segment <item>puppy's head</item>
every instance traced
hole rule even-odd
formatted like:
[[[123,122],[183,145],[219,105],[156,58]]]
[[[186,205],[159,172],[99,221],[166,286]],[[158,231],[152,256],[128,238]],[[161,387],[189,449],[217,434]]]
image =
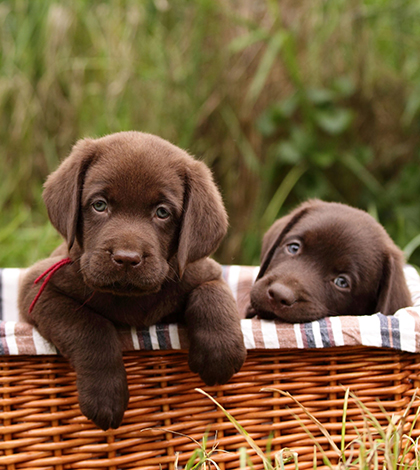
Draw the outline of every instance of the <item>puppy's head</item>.
[[[251,292],[251,305],[248,310],[248,318],[257,314],[264,318],[271,319],[277,318],[291,323],[311,321],[328,316],[347,315],[366,315],[378,312],[388,315],[403,307],[410,305],[411,300],[403,272],[403,256],[382,227],[366,212],[341,204],[312,200],[303,204],[290,214],[274,223],[264,237],[262,251],[260,272]]]
[[[97,139],[85,139],[78,142],[67,159],[48,178],[45,184],[44,197],[51,222],[67,241],[69,251],[80,258],[81,270],[85,283],[95,290],[124,295],[137,295],[157,292],[166,278],[181,275],[187,265],[212,253],[217,247],[227,230],[227,218],[221,197],[212,179],[209,169],[201,162],[195,160],[183,150],[158,137],[138,132],[122,132]]]

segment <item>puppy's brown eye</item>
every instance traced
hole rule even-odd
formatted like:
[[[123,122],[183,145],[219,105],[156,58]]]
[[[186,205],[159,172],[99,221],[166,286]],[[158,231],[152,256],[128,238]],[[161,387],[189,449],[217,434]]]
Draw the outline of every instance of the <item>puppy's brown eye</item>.
[[[298,253],[300,248],[300,243],[296,242],[295,242],[288,244],[286,247],[287,251],[291,254],[294,255]]]
[[[159,219],[166,219],[170,216],[170,212],[165,208],[161,206],[162,207],[158,207],[156,211],[156,214]]]
[[[346,289],[350,287],[350,284],[348,280],[343,276],[338,276],[338,277],[334,279],[334,284],[338,287],[342,289]]]
[[[95,201],[92,205],[95,211],[100,212],[104,212],[107,208],[107,204],[106,202],[102,200],[97,200],[99,201]]]

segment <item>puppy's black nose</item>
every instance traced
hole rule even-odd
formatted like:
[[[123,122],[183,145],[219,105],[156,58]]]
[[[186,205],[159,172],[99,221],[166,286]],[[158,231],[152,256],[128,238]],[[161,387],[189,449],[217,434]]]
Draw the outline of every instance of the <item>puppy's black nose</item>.
[[[268,289],[267,293],[270,300],[271,301],[278,304],[282,304],[286,306],[290,306],[297,301],[296,300],[293,290],[285,285],[280,283],[273,283]]]
[[[129,267],[135,267],[142,263],[142,256],[137,252],[133,251],[121,250],[116,250],[111,256],[114,263],[120,266]]]

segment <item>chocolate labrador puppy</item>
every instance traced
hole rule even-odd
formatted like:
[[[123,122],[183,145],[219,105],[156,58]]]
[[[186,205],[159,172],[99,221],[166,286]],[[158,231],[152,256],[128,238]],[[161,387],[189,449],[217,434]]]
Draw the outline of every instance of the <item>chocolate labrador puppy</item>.
[[[395,245],[382,226],[367,213],[340,203],[329,203],[318,200],[311,200],[304,203],[288,215],[276,221],[263,238],[260,271],[251,292],[251,302],[247,312],[248,318],[258,315],[265,319],[278,319],[289,323],[308,322],[329,316],[348,315],[368,315],[380,312],[386,315],[391,315],[401,308],[411,305],[411,299],[403,273],[404,255]]]
[[[21,316],[31,323],[67,357],[76,370],[80,407],[83,413],[104,430],[119,427],[128,402],[128,387],[116,325],[147,327],[158,322],[185,322],[190,342],[189,365],[209,385],[226,383],[242,365],[246,354],[236,304],[228,286],[221,280],[221,267],[208,257],[217,247],[227,228],[227,218],[221,197],[205,164],[195,160],[183,150],[158,137],[138,132],[122,132],[97,139],[83,139],[75,145],[70,155],[47,180],[43,194],[51,222],[66,241],[49,258],[39,262],[29,269],[20,288],[19,301]]]

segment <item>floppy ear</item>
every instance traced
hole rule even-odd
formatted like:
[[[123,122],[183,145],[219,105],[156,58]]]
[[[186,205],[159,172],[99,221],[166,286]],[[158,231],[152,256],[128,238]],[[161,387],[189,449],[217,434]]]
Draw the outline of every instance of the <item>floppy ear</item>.
[[[186,265],[209,255],[216,250],[220,242],[226,233],[228,224],[227,215],[219,192],[214,182],[210,171],[204,163],[197,161],[193,161],[188,168],[185,180],[184,209],[178,247],[178,261],[180,273],[184,273]]]
[[[95,155],[95,148],[93,139],[85,139],[77,142],[73,148],[70,154],[60,165],[56,171],[49,175],[44,186],[43,196],[51,222],[60,234],[66,239],[69,251],[73,245],[76,238],[78,226],[80,219],[81,200],[84,178],[87,170]]]
[[[407,286],[403,270],[403,256],[401,252],[386,253],[383,268],[383,273],[379,288],[377,305],[376,306],[376,311],[386,315],[391,315],[401,308],[404,308],[412,305],[411,296]]]
[[[278,245],[281,240],[290,230],[300,218],[310,210],[325,204],[323,201],[316,199],[311,199],[301,204],[289,214],[275,221],[265,234],[263,238],[260,260],[262,265],[274,244]],[[282,232],[286,229],[286,232]]]
[[[268,267],[275,252],[287,234],[298,221],[309,211],[312,206],[310,203],[304,203],[288,215],[283,217],[275,222],[266,233],[263,239],[261,257],[261,267],[256,279],[257,280],[263,277]]]
[[[291,213],[275,221],[268,230],[263,237],[260,258],[262,264],[266,257],[270,249],[283,231],[288,224],[292,218],[294,213]]]

